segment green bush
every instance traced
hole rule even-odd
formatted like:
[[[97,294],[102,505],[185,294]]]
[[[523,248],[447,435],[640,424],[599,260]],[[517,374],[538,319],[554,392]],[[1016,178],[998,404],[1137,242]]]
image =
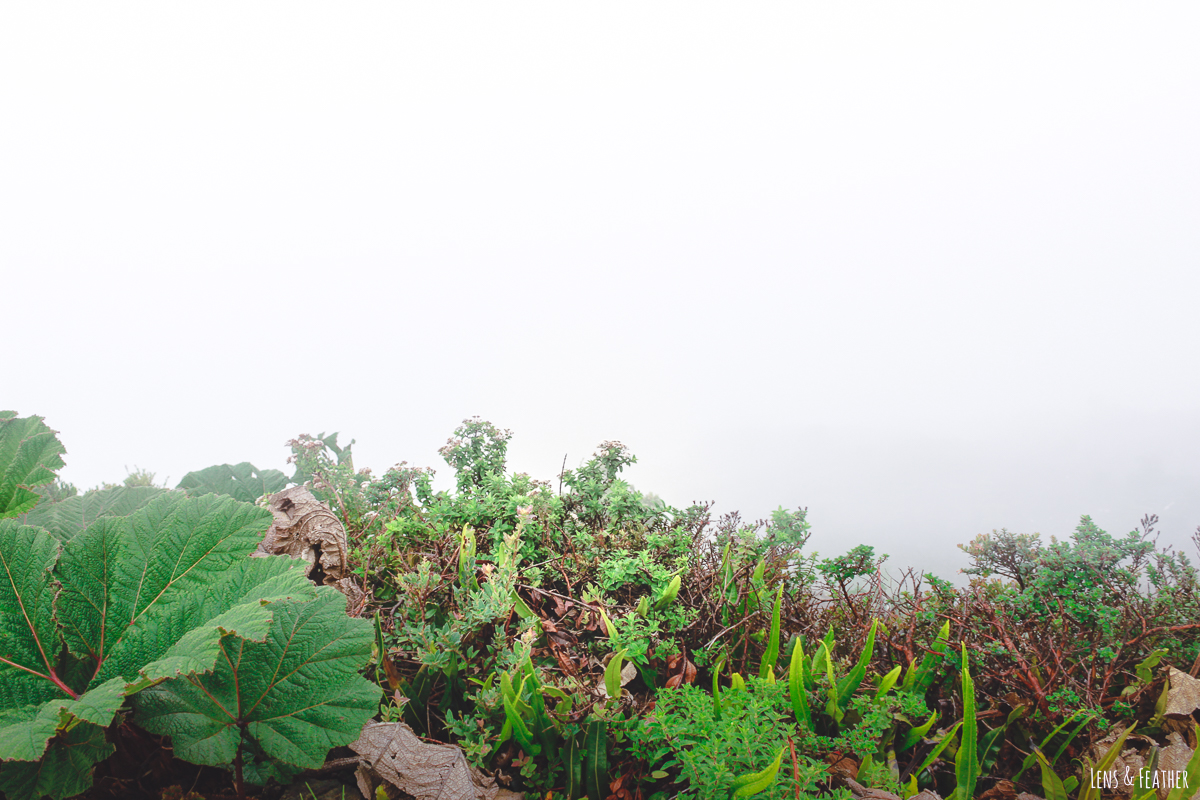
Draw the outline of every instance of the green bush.
[[[791,750],[800,735],[791,718],[786,685],[751,677],[742,688],[730,688],[721,692],[719,718],[711,695],[692,685],[658,690],[653,713],[631,724],[628,734],[632,753],[650,764],[654,792],[647,795],[653,800],[671,797],[702,799],[729,797],[738,777],[766,769],[785,747],[784,763],[769,788],[758,796],[772,800],[794,797],[797,786],[802,793],[816,794],[825,769],[824,764],[798,753],[793,764]]]

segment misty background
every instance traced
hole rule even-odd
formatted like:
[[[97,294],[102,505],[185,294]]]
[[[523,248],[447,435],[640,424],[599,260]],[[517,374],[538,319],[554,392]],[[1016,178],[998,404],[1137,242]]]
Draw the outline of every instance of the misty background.
[[[285,470],[288,438],[337,430],[376,474],[398,461],[438,468],[438,488],[453,482],[437,451],[463,419],[476,414],[513,431],[508,467],[548,480],[586,460],[601,440],[622,440],[640,459],[625,477],[676,506],[715,500],[714,512],[762,518],[777,506],[808,506],[813,548],[830,557],[861,543],[948,578],[967,561],[953,546],[994,528],[1067,537],[1083,513],[1116,535],[1156,512],[1163,541],[1198,556],[1188,538],[1200,523],[1200,54],[1195,4],[793,4],[789,3],[239,4],[6,4],[0,8],[0,326],[6,345],[0,407],[45,417],[69,450],[63,478],[85,489],[142,467],[175,484],[187,471],[229,461]]]

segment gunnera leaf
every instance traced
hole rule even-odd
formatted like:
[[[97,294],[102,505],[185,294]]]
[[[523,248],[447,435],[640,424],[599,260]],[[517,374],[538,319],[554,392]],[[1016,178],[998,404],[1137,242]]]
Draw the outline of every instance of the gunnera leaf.
[[[41,526],[61,541],[67,541],[85,529],[94,521],[105,516],[127,516],[169,490],[156,487],[118,487],[110,489],[94,490],[58,502],[48,503],[43,501],[24,516],[23,524]]]
[[[114,752],[115,748],[106,740],[103,727],[83,723],[60,735],[60,744],[38,762],[7,762],[0,771],[0,791],[10,798],[47,796],[57,798],[71,797],[87,790],[92,785],[91,768]]]
[[[11,519],[0,522],[0,714],[9,714],[27,706],[34,706],[59,694],[52,677],[60,644],[53,613],[55,590],[52,572],[60,552],[59,544],[41,529],[20,525]],[[3,740],[8,737],[0,737],[0,759],[8,758]]]
[[[211,466],[202,470],[190,472],[181,480],[177,487],[193,495],[212,493],[231,496],[238,500],[252,503],[264,495],[281,491],[288,483],[287,477],[281,471],[269,469],[260,471],[247,461],[234,465],[225,464]]]
[[[90,766],[104,756],[103,748],[81,745],[77,731],[89,724],[103,733],[129,694],[163,679],[213,669],[224,637],[265,638],[279,601],[313,598],[316,589],[305,579],[306,563],[279,557],[249,559],[270,520],[270,512],[224,497],[190,498],[181,493],[166,493],[127,517],[103,516],[63,544],[40,528],[0,520],[0,762],[0,783],[10,800],[46,794],[59,799],[68,788],[90,785]],[[79,771],[79,775],[27,778],[45,772],[47,763]]]
[[[43,418],[35,416],[19,418],[14,411],[0,411],[0,518],[12,517],[32,509],[41,498],[33,488],[50,483],[55,479],[57,470],[65,466],[61,457],[66,451],[54,431],[44,424]]]
[[[245,780],[261,783],[271,776],[284,781],[298,769],[321,767],[330,748],[351,743],[377,711],[381,689],[357,673],[370,656],[374,633],[369,621],[346,616],[344,596],[325,586],[314,601],[279,604],[264,642],[229,636],[220,640],[221,656],[212,672],[173,679],[139,693],[134,699],[135,722],[151,733],[171,736],[175,755],[193,763],[230,768],[241,749],[246,767]]]

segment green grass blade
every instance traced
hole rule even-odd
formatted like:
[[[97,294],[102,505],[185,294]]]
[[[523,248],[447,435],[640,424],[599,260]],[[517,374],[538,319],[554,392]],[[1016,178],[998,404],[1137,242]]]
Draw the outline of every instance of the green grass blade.
[[[1064,729],[1078,718],[1081,714],[1090,714],[1091,711],[1081,710],[1076,712],[1070,717],[1050,732],[1044,739],[1041,744],[1041,750],[1047,748],[1050,742]],[[1036,763],[1036,758],[1035,754],[1031,753],[1023,761],[1022,766],[1012,778],[1013,783],[1018,783],[1024,772]]]
[[[1051,759],[1051,764],[1057,763],[1057,761],[1062,755],[1072,740],[1078,736],[1087,725],[1091,723],[1095,715],[1089,711],[1083,711],[1083,718],[1059,746]]]

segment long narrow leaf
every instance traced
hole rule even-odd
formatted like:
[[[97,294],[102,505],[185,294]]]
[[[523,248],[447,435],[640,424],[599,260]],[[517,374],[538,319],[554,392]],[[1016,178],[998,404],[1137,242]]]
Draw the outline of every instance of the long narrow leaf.
[[[824,661],[826,673],[829,685],[828,694],[826,704],[826,711],[840,727],[844,715],[838,701],[837,683],[831,658],[826,649]],[[822,646],[824,650],[824,643]]]
[[[720,674],[727,658],[723,654],[713,667],[712,678],[712,693],[714,705],[714,716],[716,720],[721,720],[721,705],[719,681]]]
[[[797,638],[793,651],[789,668],[789,691],[793,710],[798,724],[804,729],[809,731],[813,731],[813,722],[810,708],[808,702],[805,675],[805,659],[801,640]]]
[[[1132,725],[1123,731],[1109,748],[1094,769],[1093,773],[1109,771],[1122,751],[1124,742],[1136,726]],[[1079,800],[1100,800],[1100,789],[1092,787],[1091,780],[1079,796]],[[1043,777],[1050,766],[1048,761],[1040,752],[1034,751],[1042,765]]]
[[[607,754],[607,742],[608,722],[603,720],[590,719],[586,725],[585,752],[583,768],[584,772],[584,784],[589,800],[604,800],[608,795],[609,786]]]
[[[815,682],[817,674],[822,674],[826,672],[825,666],[821,660],[831,658],[835,643],[834,633],[832,626],[814,653],[812,665],[808,672],[811,680],[808,686],[810,690],[815,688]]]
[[[927,653],[922,659],[919,666],[914,669],[911,663],[909,671],[906,675],[901,690],[907,692],[913,692],[923,697],[932,683],[937,665],[941,662],[948,647],[949,631],[949,619],[944,624],[931,648],[931,652]]]
[[[978,741],[975,695],[973,683],[969,673],[969,662],[965,641],[962,645],[962,668],[961,675],[964,710],[963,731],[959,748],[955,761],[956,787],[954,796],[956,800],[972,800],[977,782],[981,772],[977,749]]]
[[[602,608],[599,612],[605,628],[605,630],[610,639],[614,639],[618,638],[618,631],[609,619]]]
[[[784,588],[782,583],[779,587],[773,608],[771,620],[768,647],[760,666],[760,677],[766,679],[769,673],[773,675],[773,671],[778,658],[780,641],[782,593]]]
[[[854,668],[842,679],[837,688],[838,702],[841,709],[846,710],[854,694],[857,690],[865,677],[873,652],[878,620],[873,620],[864,648]]]
[[[773,763],[760,772],[744,775],[734,780],[732,788],[731,799],[738,800],[752,796],[770,787],[774,782],[782,761],[783,754],[786,748],[781,747]]]
[[[526,679],[530,685],[530,705],[533,711],[533,723],[535,727],[535,732],[541,744],[542,753],[551,763],[555,762],[558,739],[558,731],[546,710],[543,690],[531,660],[528,656],[523,666],[526,675]]]
[[[610,698],[620,698],[621,694],[621,672],[623,665],[624,657],[627,651],[623,649],[612,656],[604,672],[604,680],[606,692]]]
[[[512,727],[512,732],[518,743],[527,755],[538,755],[541,749],[539,745],[535,743],[532,735],[528,727],[517,710],[515,705],[509,696],[504,695],[502,699],[507,721]]]
[[[1074,739],[1081,733],[1086,726],[1092,722],[1095,716],[1090,710],[1086,710],[1081,720],[1056,750],[1051,760],[1052,764],[1057,762],[1071,742]]]
[[[920,775],[937,761],[941,754],[954,739],[956,734],[962,726],[963,722],[960,720],[946,733],[930,753],[926,757],[920,766],[911,775],[916,776]]]
[[[895,685],[900,675],[902,669],[899,665],[882,678],[879,686],[875,694],[875,699],[878,700],[887,694]]]
[[[674,601],[681,587],[681,575],[675,575],[671,580],[661,596],[656,601],[653,609],[657,612],[662,611]]]
[[[1041,749],[1046,749],[1051,741],[1065,728],[1080,716],[1091,713],[1090,711],[1081,709],[1051,731],[1043,740],[1041,744]],[[1031,753],[1023,760],[1022,766],[1012,778],[1014,784],[1018,782],[1026,770],[1033,766],[1036,762],[1036,758],[1035,754]]]
[[[1056,774],[1043,753],[1034,751],[1041,769],[1043,790],[1047,800],[1068,800],[1067,790],[1063,782]]]
[[[581,741],[583,734],[577,734],[566,740],[563,752],[563,764],[565,769],[566,793],[566,798],[576,798],[583,797],[586,793],[583,780],[583,765],[585,750]]]
[[[936,710],[931,713],[927,721],[920,726],[909,729],[906,733],[902,744],[898,749],[899,752],[903,752],[909,749],[922,740],[931,728],[939,716]]]

